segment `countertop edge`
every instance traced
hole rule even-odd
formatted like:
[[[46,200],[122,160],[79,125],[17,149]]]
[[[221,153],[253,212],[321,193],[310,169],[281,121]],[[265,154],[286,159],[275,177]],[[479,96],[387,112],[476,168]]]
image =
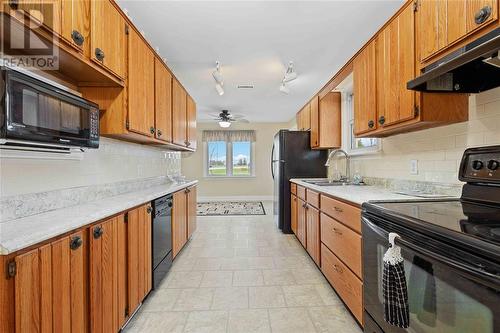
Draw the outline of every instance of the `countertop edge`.
[[[80,228],[85,227],[132,208],[136,207],[160,197],[171,194],[197,184],[199,180],[195,180],[180,184],[169,184],[159,185],[124,194],[108,197],[99,201],[101,205],[107,201],[120,200],[127,200],[126,208],[124,204],[117,204],[115,209],[103,209],[103,213],[92,214],[78,222],[71,224],[69,223],[53,232],[48,231],[43,235],[43,231],[39,232],[40,236],[34,236],[32,240],[20,240],[19,245],[13,246],[6,245],[4,241],[0,241],[0,256],[6,256],[59,236]],[[67,207],[5,222],[0,225],[0,230],[7,225],[22,223],[28,223],[32,220],[51,216],[60,213],[69,213],[73,210],[84,209],[86,205],[90,210],[97,201],[92,201],[80,205]],[[143,194],[141,197],[141,192],[147,192],[162,186],[168,186],[165,190],[161,190],[148,194]],[[135,193],[141,198],[134,200],[129,197]]]

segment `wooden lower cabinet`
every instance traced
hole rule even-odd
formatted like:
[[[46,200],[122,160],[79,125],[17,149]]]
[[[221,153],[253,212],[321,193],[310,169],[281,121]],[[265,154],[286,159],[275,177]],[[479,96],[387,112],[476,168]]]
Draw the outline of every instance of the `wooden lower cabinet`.
[[[304,247],[306,247],[306,208],[305,210],[306,204],[302,199],[297,199],[297,230],[296,235],[299,240]]]
[[[175,258],[182,249],[192,235],[196,228],[196,193],[197,195],[196,185],[183,190],[173,193],[172,223],[172,246],[173,258]]]
[[[308,204],[305,208],[306,208],[306,244],[307,244],[306,248],[308,252],[317,265],[320,265],[320,225],[319,210]]]
[[[127,248],[128,256],[127,260],[128,274],[128,303],[126,311],[127,315],[132,314],[137,308],[152,288],[152,247],[151,215],[152,209],[149,203],[128,212],[127,225]]]
[[[12,304],[15,314],[0,325],[2,332],[83,332],[87,331],[87,305],[86,252],[87,247],[83,231],[76,233],[17,256],[10,262],[15,268],[15,275],[3,283],[0,291],[14,296]],[[10,313],[2,308],[2,313]],[[2,307],[8,306],[8,304],[1,303]]]
[[[291,228],[293,233],[296,234],[297,234],[297,229],[298,211],[297,213],[298,205],[298,201],[297,197],[293,194],[291,194]]]
[[[197,223],[197,188],[198,187],[194,186],[187,189],[188,193],[187,194],[187,212],[188,210],[187,218],[188,222],[187,223],[187,239],[190,239],[192,235],[196,229]]]

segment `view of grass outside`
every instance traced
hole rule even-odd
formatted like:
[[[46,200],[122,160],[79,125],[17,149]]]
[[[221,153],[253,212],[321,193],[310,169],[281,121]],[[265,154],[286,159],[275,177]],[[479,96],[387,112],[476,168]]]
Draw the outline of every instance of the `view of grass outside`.
[[[250,162],[251,150],[251,142],[232,142],[232,155],[230,151],[231,147],[223,141],[211,141],[207,143],[208,155],[208,176],[250,176],[251,174]],[[228,154],[231,158],[232,162],[232,166],[231,170],[228,170],[228,162],[227,158]]]

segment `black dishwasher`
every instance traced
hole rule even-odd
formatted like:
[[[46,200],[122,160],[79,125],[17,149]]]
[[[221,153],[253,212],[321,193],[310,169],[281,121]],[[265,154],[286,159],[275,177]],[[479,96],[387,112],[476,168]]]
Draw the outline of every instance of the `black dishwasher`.
[[[167,195],[153,201],[152,230],[152,248],[153,254],[152,258],[153,276],[153,288],[157,288],[170,268],[172,263],[172,236],[171,225],[172,199],[172,195]]]

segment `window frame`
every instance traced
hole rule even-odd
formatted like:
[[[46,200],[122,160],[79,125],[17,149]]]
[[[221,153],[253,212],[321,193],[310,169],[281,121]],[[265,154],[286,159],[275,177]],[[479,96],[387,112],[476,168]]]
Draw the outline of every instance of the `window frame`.
[[[210,175],[209,170],[208,146],[209,142],[203,142],[204,156],[204,177],[212,179],[237,178],[255,178],[255,142],[245,141],[250,143],[250,152],[249,175],[233,175],[233,141],[218,141],[221,142],[225,142],[226,150],[226,175]]]

